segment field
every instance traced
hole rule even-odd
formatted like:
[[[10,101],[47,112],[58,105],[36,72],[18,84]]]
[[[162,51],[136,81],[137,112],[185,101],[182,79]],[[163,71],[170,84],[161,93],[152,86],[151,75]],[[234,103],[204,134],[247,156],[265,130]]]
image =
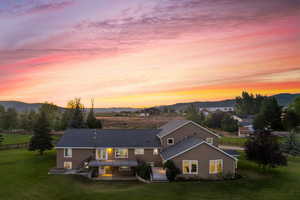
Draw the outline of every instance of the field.
[[[97,116],[97,120],[98,119],[102,120],[103,125],[105,129],[150,129],[157,128],[163,125],[169,121],[175,119],[182,119],[182,117],[178,116],[167,116],[161,115],[159,116],[144,117],[132,116],[127,116],[129,117],[123,116]]]
[[[247,139],[247,138],[230,137],[229,137],[221,137],[219,141],[221,145],[237,146],[244,146],[245,143]]]
[[[55,152],[52,151],[41,157],[35,152],[29,152],[25,150],[9,150],[5,151],[0,151],[0,200],[48,200],[52,199],[61,200],[71,200],[78,199],[82,200],[107,199],[113,200],[115,199],[122,200],[126,199],[135,200],[135,199],[156,200],[162,199],[167,200],[188,200],[197,199],[224,200],[228,199],[235,200],[241,199],[250,200],[270,199],[275,200],[300,199],[300,158],[289,158],[289,167],[283,167],[265,173],[258,169],[256,165],[242,159],[239,163],[239,168],[243,178],[232,181],[222,181],[212,182],[208,181],[196,182],[184,182],[145,184],[134,182],[123,182],[119,183],[115,182],[93,182],[76,176],[58,175],[47,175],[48,170],[55,165]]]
[[[4,139],[2,144],[13,144],[24,143],[29,142],[30,139],[32,135],[26,134],[2,134]]]

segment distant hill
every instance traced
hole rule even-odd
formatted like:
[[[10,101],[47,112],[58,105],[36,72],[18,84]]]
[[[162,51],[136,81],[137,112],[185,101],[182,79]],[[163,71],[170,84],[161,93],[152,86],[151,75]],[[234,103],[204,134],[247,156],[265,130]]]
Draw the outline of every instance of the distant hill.
[[[37,111],[40,107],[43,104],[41,103],[26,103],[18,101],[0,101],[0,105],[3,105],[6,109],[9,108],[14,108],[19,112],[29,111],[32,110]],[[114,112],[118,112],[127,111],[132,112],[140,110],[141,109],[135,108],[123,108],[119,107],[121,108],[94,108],[94,111],[97,113],[103,113]],[[90,108],[85,109],[88,111],[89,109]]]
[[[172,104],[174,105],[159,106],[155,108],[162,110],[167,107],[167,108],[172,109],[177,111],[186,109],[188,105],[193,104],[199,107],[233,107],[235,104],[235,99],[227,99],[229,100],[215,101],[197,102],[182,103]],[[300,96],[300,93],[296,94],[282,93],[281,94],[273,95],[277,100],[280,106],[286,106],[290,104],[296,97]]]
[[[40,103],[31,103],[33,104],[27,103],[16,101],[0,101],[0,105],[4,106],[6,109],[9,108],[14,108],[19,112],[28,111],[32,110],[37,111],[42,104]]]
[[[161,110],[165,108],[165,107],[176,110],[182,110],[186,109],[187,105],[194,104],[200,107],[230,107],[234,106],[236,100],[232,99],[228,99],[230,100],[217,101],[195,102],[183,103],[179,103],[171,105],[164,105],[156,107],[157,108]],[[31,103],[33,104],[16,101],[0,101],[0,105],[3,105],[6,109],[9,108],[14,108],[19,112],[34,110],[37,111],[42,104],[40,103]],[[281,94],[274,95],[278,102],[281,106],[286,106],[292,102],[296,97],[300,96],[300,93],[296,94],[283,93]],[[95,112],[98,113],[119,112],[126,111],[130,112],[134,112],[142,109],[134,108],[127,108],[117,107],[115,108],[94,108]]]

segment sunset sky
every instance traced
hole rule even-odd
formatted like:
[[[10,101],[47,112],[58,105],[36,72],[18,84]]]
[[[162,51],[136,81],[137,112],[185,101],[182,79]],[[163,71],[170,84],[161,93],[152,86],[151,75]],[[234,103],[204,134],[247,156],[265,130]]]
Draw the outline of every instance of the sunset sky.
[[[79,96],[88,107],[91,98],[95,98],[95,107],[143,107],[184,102],[228,99],[240,95],[243,90],[270,95],[280,93],[300,93],[300,0],[127,0],[20,0],[0,0],[0,100],[16,100],[28,102],[42,102],[46,101],[65,106],[68,100]]]

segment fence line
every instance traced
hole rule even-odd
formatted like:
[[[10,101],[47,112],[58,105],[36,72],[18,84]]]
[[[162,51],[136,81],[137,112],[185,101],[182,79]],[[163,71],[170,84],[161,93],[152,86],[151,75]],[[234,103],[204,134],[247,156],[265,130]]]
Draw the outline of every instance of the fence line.
[[[26,143],[10,144],[8,144],[0,145],[0,150],[16,149],[27,148],[29,147],[29,142],[26,142]]]

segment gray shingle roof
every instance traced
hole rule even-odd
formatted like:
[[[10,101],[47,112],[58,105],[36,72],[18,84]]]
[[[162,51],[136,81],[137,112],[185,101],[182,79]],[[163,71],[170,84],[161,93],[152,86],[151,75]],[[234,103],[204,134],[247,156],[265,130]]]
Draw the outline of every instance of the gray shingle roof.
[[[159,128],[160,130],[160,132],[158,134],[159,137],[162,137],[166,135],[176,128],[184,125],[185,124],[191,122],[188,120],[173,120],[164,125]]]
[[[241,154],[236,151],[237,150],[228,149],[222,149],[224,152],[232,156],[237,157]]]
[[[189,149],[190,148],[203,142],[203,140],[199,138],[193,137],[189,137],[176,144],[169,147],[161,152],[161,155],[164,160],[168,160],[174,156]]]
[[[145,130],[141,129],[131,130],[118,130],[120,129],[112,130],[108,130],[102,129],[104,130],[84,129],[70,129],[66,130],[64,134],[56,146],[57,148],[72,147],[79,147],[83,148],[92,147],[90,148],[99,147],[160,147],[160,142],[157,136],[159,130]]]

